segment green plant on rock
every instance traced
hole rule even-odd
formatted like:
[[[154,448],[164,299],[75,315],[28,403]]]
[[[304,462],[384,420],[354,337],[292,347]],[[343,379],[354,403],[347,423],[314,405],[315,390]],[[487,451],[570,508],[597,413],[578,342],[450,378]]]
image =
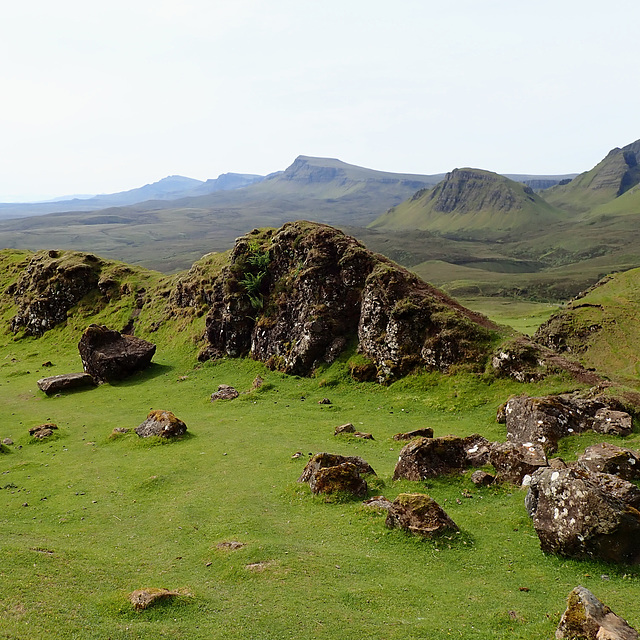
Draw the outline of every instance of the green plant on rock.
[[[250,246],[250,252],[247,258],[248,264],[255,269],[244,273],[244,277],[238,281],[244,288],[249,299],[250,304],[254,310],[259,311],[263,309],[264,305],[264,298],[261,289],[263,283],[268,273],[268,267],[271,260],[269,251],[265,250],[256,243]]]

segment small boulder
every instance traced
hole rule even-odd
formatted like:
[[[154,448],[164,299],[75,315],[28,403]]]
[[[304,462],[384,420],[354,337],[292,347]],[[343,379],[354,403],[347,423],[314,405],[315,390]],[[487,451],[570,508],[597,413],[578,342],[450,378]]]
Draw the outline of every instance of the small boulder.
[[[229,385],[225,384],[221,384],[218,386],[218,390],[211,395],[211,401],[213,402],[217,400],[231,400],[236,398],[239,396],[239,392],[233,387]]]
[[[264,381],[262,377],[258,375],[254,379],[252,383],[251,390],[252,391],[259,390],[257,389],[261,388],[264,383]]]
[[[325,405],[330,405],[332,404],[331,400],[327,398],[324,398],[320,400],[319,399],[318,404]]]
[[[13,440],[12,439],[7,437],[2,440],[2,444],[9,446],[14,444]]]
[[[149,366],[156,349],[156,345],[136,337],[119,333],[104,326],[92,324],[85,331],[78,345],[79,350],[85,372],[89,373],[98,383],[116,381],[129,376]]]
[[[638,640],[639,634],[628,622],[616,614],[607,606],[597,599],[593,593],[582,586],[578,586],[568,595],[567,608],[562,617],[555,634],[556,640]]]
[[[484,471],[480,470],[477,470],[472,473],[470,480],[477,486],[488,486],[492,484],[495,480],[495,476]]]
[[[357,456],[344,456],[337,454],[332,454],[323,452],[315,455],[311,458],[305,467],[301,475],[298,479],[298,482],[310,482],[314,473],[321,469],[339,465],[346,462],[354,464],[360,474],[369,474],[376,475],[372,467],[363,459]]]
[[[55,423],[46,423],[41,425],[36,426],[29,429],[29,434],[33,437],[37,439],[44,439],[53,435],[53,431],[59,429]]]
[[[316,471],[311,477],[309,483],[312,493],[317,494],[329,494],[338,492],[342,492],[352,494],[356,496],[362,496],[366,495],[368,488],[366,481],[360,475],[358,468],[355,464],[349,462],[345,462],[334,466],[322,468]]]
[[[371,509],[383,509],[387,511],[391,508],[392,502],[387,499],[383,496],[379,495],[380,496],[375,496],[366,500],[362,503],[364,507]]]
[[[354,431],[351,435],[355,437],[363,439],[374,440],[373,434],[369,433],[357,431]]]
[[[576,558],[592,557],[611,562],[636,564],[640,562],[640,490],[630,482],[609,474],[592,472],[580,467],[571,467],[564,469],[543,468],[535,472],[532,476],[525,504],[531,517],[543,551]]]
[[[613,410],[609,408],[605,407],[600,409],[595,413],[592,428],[595,432],[599,433],[623,436],[628,435],[632,432],[632,418],[627,412]]]
[[[148,608],[157,602],[163,600],[170,599],[181,594],[177,592],[168,590],[164,588],[149,588],[133,591],[129,596],[129,600],[136,610],[140,611]]]
[[[355,429],[354,425],[350,423],[346,423],[335,428],[334,433],[334,435],[337,435],[345,433],[354,433]]]
[[[578,458],[578,464],[587,469],[594,472],[606,473],[618,476],[626,480],[632,480],[640,478],[640,459],[637,452],[606,442],[587,447],[584,454]]]
[[[453,533],[459,530],[457,526],[441,507],[428,495],[416,493],[402,493],[397,496],[388,511],[386,526],[390,528],[400,528],[423,537],[430,538],[449,533]]]
[[[138,436],[143,437],[157,436],[165,438],[170,438],[183,435],[187,430],[185,423],[177,418],[171,411],[159,410],[152,410],[148,415],[145,421],[140,424],[135,430]]]
[[[531,475],[541,467],[546,467],[548,463],[544,450],[540,445],[535,446],[531,443],[520,444],[512,442],[492,443],[489,461],[496,471],[496,481],[520,485],[525,477]]]
[[[446,436],[435,438],[419,438],[413,440],[403,447],[394,471],[393,480],[404,479],[417,481],[446,474],[458,473],[471,466],[481,466],[487,463],[489,457],[490,443],[480,435],[475,434],[464,438],[452,436]]]
[[[411,440],[418,437],[425,438],[433,438],[434,433],[432,428],[421,428],[413,431],[402,433],[398,433],[393,436],[393,440],[400,441],[407,440]]]
[[[69,390],[88,387],[95,386],[95,382],[91,374],[84,373],[78,373],[64,374],[42,378],[37,381],[38,388],[46,394],[50,395]]]

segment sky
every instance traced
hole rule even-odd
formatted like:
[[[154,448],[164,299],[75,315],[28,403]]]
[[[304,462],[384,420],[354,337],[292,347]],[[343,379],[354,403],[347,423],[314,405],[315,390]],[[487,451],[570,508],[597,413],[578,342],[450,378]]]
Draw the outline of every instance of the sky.
[[[469,165],[502,173],[562,174],[590,169],[611,149],[640,139],[640,87],[637,57],[638,0],[393,0],[114,0],[94,2],[83,0],[23,0],[5,5],[0,26],[0,201],[34,200],[64,195],[110,193],[130,189],[176,174],[204,180],[226,172],[266,174],[287,168],[298,155],[330,157],[373,169],[430,175]]]

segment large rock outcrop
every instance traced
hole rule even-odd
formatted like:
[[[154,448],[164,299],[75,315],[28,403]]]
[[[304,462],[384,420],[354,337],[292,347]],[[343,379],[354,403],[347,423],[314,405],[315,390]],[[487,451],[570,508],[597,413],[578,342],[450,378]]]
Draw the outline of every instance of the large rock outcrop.
[[[465,309],[441,292],[385,258],[370,252],[354,239],[326,225],[305,222],[287,223],[279,230],[256,230],[237,240],[228,264],[213,283],[206,326],[207,345],[200,358],[250,356],[284,372],[307,376],[318,364],[332,362],[348,344],[357,341],[360,353],[372,363],[371,368],[379,381],[388,380],[420,367],[444,370],[457,363],[484,363],[495,326],[483,316]]]
[[[609,474],[591,472],[583,468],[574,467],[563,469],[542,468],[533,474],[526,500],[527,509],[531,517],[543,551],[576,558],[590,557],[612,562],[640,564],[640,491],[634,484]]]
[[[85,331],[79,343],[78,347],[85,372],[89,373],[97,382],[106,382],[117,381],[149,366],[156,349],[155,345],[137,337],[121,334],[104,326],[92,324]]]

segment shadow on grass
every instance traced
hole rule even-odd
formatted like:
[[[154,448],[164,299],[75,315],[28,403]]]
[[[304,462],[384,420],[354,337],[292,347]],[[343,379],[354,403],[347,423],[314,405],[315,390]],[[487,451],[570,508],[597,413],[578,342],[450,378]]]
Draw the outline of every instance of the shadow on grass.
[[[168,375],[175,367],[168,365],[152,363],[147,368],[128,377],[122,380],[110,382],[110,386],[117,387],[129,387],[139,385],[164,375]]]

